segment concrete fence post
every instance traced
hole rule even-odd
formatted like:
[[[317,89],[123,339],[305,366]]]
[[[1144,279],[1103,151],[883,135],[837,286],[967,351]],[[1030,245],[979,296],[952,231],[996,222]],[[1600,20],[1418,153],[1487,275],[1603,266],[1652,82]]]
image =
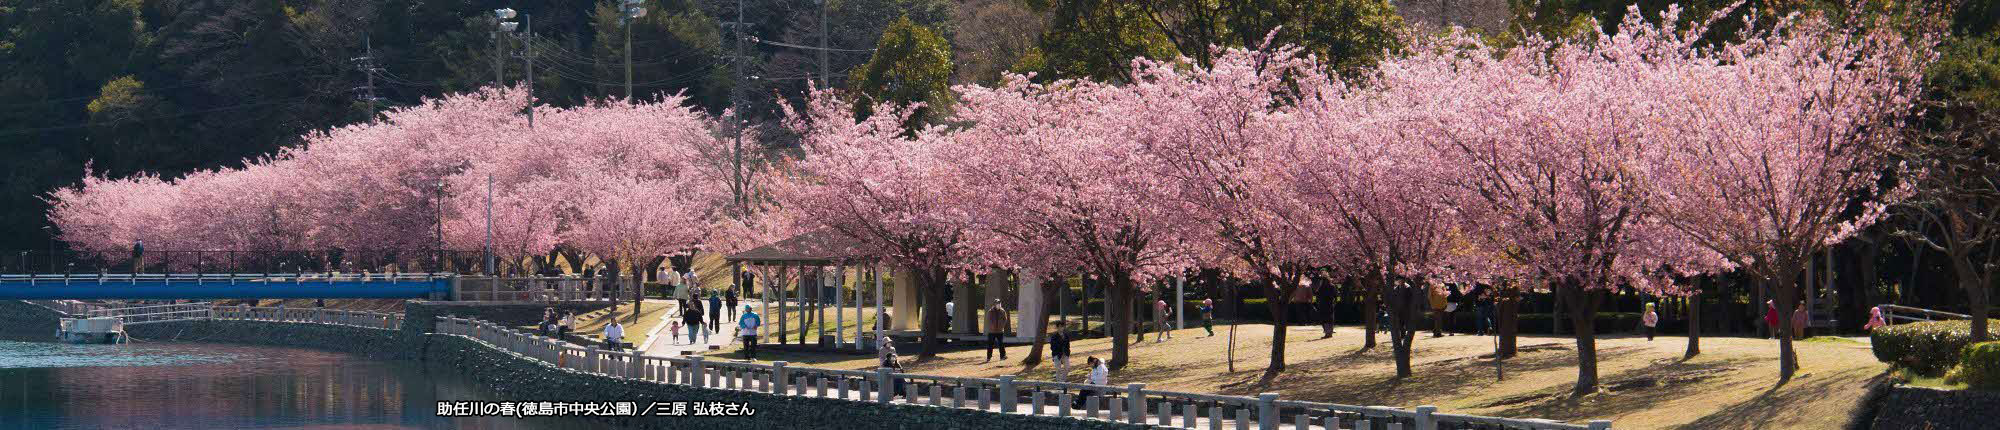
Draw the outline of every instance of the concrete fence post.
[[[1415,420],[1415,424],[1416,430],[1436,430],[1438,425],[1433,415],[1437,409],[1434,405],[1422,405],[1415,408],[1416,415]]]
[[[1588,428],[1591,430],[1610,430],[1612,427],[1612,421],[1608,420],[1593,420],[1588,423]]]
[[[624,353],[627,359],[627,371],[625,376],[629,378],[642,376],[643,369],[643,365],[642,361],[643,355],[635,351],[629,351]]]
[[[706,381],[704,377],[703,360],[702,356],[697,355],[690,357],[690,371],[689,375],[692,381],[692,385],[698,387],[705,387]]]
[[[1144,424],[1147,411],[1147,405],[1144,393],[1145,383],[1132,383],[1128,385],[1128,400],[1130,403],[1126,409],[1130,412],[1127,418],[1127,423],[1138,424]]]
[[[1260,430],[1277,430],[1279,426],[1279,411],[1275,402],[1280,395],[1276,393],[1262,393],[1257,396],[1258,406],[1258,414],[1257,425]]]
[[[787,361],[774,361],[771,377],[772,387],[771,393],[778,394],[785,393],[789,382],[788,367]]]
[[[894,382],[892,379],[892,369],[887,367],[877,367],[877,401],[880,403],[890,403],[894,392]]]
[[[1018,399],[1018,393],[1015,387],[1015,377],[1011,375],[1003,375],[998,378],[999,382],[997,395],[1002,413],[1013,413]]]

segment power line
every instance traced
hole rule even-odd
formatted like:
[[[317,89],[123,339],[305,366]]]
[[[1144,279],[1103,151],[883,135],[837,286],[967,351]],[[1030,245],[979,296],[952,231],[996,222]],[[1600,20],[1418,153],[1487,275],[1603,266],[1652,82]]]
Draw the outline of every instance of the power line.
[[[145,121],[175,118],[193,115],[266,106],[289,103],[313,98],[313,96],[301,96],[273,101],[222,107],[180,113],[169,115],[132,119],[131,121]],[[102,124],[95,122],[85,122],[66,125],[26,129],[0,130],[0,136],[9,136],[34,133],[83,128]]]
[[[873,48],[865,49],[854,49],[826,48],[785,43],[765,40],[754,37],[747,38],[753,42],[776,46],[801,49],[831,52],[847,52],[851,53],[866,52],[873,52],[877,50]]]
[[[149,88],[150,91],[177,89],[200,86],[222,81],[257,78],[289,73],[301,70],[312,69],[320,66],[304,66],[281,69],[260,73],[220,77],[210,80],[194,82],[171,86]],[[86,100],[98,98],[101,94],[79,96],[44,100],[33,102],[28,102],[0,105],[0,108],[12,108],[45,105],[71,101]]]

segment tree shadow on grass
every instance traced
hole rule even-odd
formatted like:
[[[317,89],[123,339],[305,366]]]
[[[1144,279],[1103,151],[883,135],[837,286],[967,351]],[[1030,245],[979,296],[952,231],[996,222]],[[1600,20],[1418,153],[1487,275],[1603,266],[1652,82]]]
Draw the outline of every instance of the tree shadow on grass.
[[[1365,405],[1410,405],[1488,388],[1496,383],[1492,358],[1462,357],[1415,363],[1411,377],[1398,378],[1381,366],[1393,359],[1386,347],[1372,352],[1336,353],[1297,363],[1272,380],[1264,380],[1261,368],[1229,373],[1210,378],[1221,394],[1248,395],[1263,392],[1280,392],[1286,399]],[[1518,355],[1505,361],[1504,365],[1508,374],[1524,374],[1575,366],[1575,356],[1569,347],[1523,348]],[[1600,356],[1607,360],[1621,354],[1632,353],[1635,348],[1600,349]],[[1369,366],[1377,366],[1364,371],[1347,370]]]
[[[1748,358],[1696,361],[1690,361],[1679,358],[1664,358],[1654,361],[1652,365],[1629,371],[1606,375],[1600,379],[1600,392],[1579,397],[1572,394],[1572,384],[1559,384],[1536,391],[1500,399],[1481,407],[1505,407],[1492,415],[1514,417],[1532,417],[1571,421],[1622,415],[1658,407],[1657,400],[1694,396],[1717,387],[1702,382],[1754,364],[1759,360]]]
[[[1870,369],[1848,369],[1816,375],[1802,374],[1783,385],[1770,388],[1752,399],[1729,406],[1677,428],[1686,429],[1776,428],[1773,418],[1785,412],[1796,410],[1800,405],[1827,398],[1835,397],[1842,388],[1849,388],[1858,381],[1864,386],[1883,383],[1890,377],[1887,373],[1876,373],[1871,377],[1860,379],[1862,375],[1871,373]],[[1855,414],[1861,413],[1867,409],[1859,404],[1865,401],[1865,396],[1850,396],[1856,407],[1845,408],[1850,416],[1839,417],[1841,422],[1852,422]]]

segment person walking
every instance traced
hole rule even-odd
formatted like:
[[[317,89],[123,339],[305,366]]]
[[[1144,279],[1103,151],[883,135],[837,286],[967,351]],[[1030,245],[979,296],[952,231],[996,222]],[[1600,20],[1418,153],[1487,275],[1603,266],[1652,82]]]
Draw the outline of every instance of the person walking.
[[[1053,380],[1057,382],[1067,382],[1068,364],[1068,358],[1070,354],[1070,339],[1066,332],[1066,321],[1060,320],[1054,322],[1054,332],[1049,335],[1048,342],[1054,369]]]
[[[1311,285],[1314,296],[1313,306],[1314,316],[1323,318],[1321,322],[1323,333],[1322,339],[1330,338],[1335,332],[1334,308],[1337,297],[1337,291],[1332,283],[1316,279]]]
[[[1008,314],[1000,299],[994,299],[991,306],[986,310],[985,323],[987,345],[986,352],[986,362],[992,361],[994,350],[998,349],[1001,360],[1007,360],[1005,351],[1004,338],[1006,334],[1012,331]]]
[[[758,334],[758,329],[761,325],[761,316],[755,313],[752,307],[747,305],[742,307],[743,311],[740,317],[736,318],[740,337],[744,344],[743,350],[745,359],[756,360],[756,345]]]
[[[738,306],[738,298],[737,293],[738,287],[732,286],[725,291],[724,300],[728,309],[736,309]],[[737,316],[733,314],[731,316],[732,321],[736,320]]]
[[[1464,302],[1465,296],[1460,291],[1456,284],[1447,286],[1446,301],[1443,318],[1445,328],[1444,331],[1447,336],[1455,335],[1455,331],[1451,328],[1452,324],[1455,320],[1455,313],[1461,306]]]
[[[690,300],[690,308],[684,308],[683,315],[689,334],[689,338],[690,344],[699,345],[703,342],[703,337],[707,332],[703,330],[703,311],[700,300]]]
[[[1213,329],[1214,309],[1214,304],[1212,298],[1205,298],[1202,302],[1200,308],[1202,324],[1204,329],[1209,337],[1215,336]]]
[[[1774,300],[1767,300],[1767,311],[1764,318],[1769,328],[1766,338],[1768,339],[1774,336],[1780,335],[1779,328],[1779,321]]]
[[[1807,326],[1809,320],[1806,306],[1804,301],[1799,301],[1796,306],[1792,318],[1792,331],[1791,335],[1794,340],[1801,340],[1805,339]]]
[[[1656,328],[1658,321],[1658,316],[1655,310],[1655,303],[1649,302],[1645,304],[1645,310],[1642,316],[1642,322],[1647,339],[1650,341],[1654,340]]]
[[[670,320],[670,326],[668,330],[669,331],[672,344],[676,345],[680,344],[681,331],[684,325],[682,319],[677,318]]]
[[[711,313],[707,319],[710,324],[710,333],[713,334],[717,332],[723,319],[722,314],[727,310],[733,308],[724,308],[719,294],[713,292],[709,292],[707,307]]]
[[[602,340],[604,344],[604,349],[611,351],[617,351],[622,349],[623,327],[615,316],[604,326],[602,334]]]
[[[1868,322],[1863,327],[1864,330],[1871,331],[1876,328],[1886,326],[1888,325],[1884,317],[1882,308],[1878,304],[1878,306],[1870,308],[1871,316]]]
[[[1158,333],[1155,337],[1155,343],[1163,342],[1171,337],[1171,330],[1167,323],[1169,310],[1167,303],[1161,298],[1154,303],[1154,326]]]

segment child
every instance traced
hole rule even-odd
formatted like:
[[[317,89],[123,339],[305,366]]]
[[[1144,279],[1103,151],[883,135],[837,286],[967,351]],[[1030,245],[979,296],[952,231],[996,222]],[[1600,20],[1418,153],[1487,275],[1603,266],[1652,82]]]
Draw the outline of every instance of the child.
[[[674,319],[670,321],[669,334],[670,332],[672,342],[677,345],[680,344],[679,336],[684,324],[678,319]]]
[[[1656,326],[1658,322],[1658,316],[1655,310],[1655,303],[1650,302],[1645,304],[1645,311],[1642,317],[1642,321],[1647,339],[1651,342],[1655,337]]]

